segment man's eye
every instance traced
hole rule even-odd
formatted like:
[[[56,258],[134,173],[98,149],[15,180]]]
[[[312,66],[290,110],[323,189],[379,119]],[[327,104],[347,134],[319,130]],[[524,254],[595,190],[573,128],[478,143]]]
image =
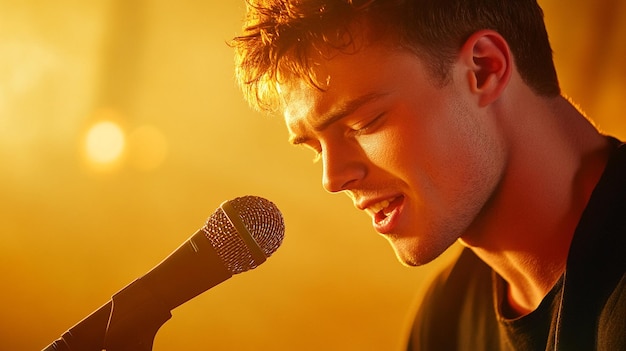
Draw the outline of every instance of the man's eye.
[[[375,127],[380,120],[383,116],[385,114],[380,114],[369,120],[363,120],[364,123],[360,123],[354,124],[351,128],[352,131],[357,135],[363,134],[366,133]]]

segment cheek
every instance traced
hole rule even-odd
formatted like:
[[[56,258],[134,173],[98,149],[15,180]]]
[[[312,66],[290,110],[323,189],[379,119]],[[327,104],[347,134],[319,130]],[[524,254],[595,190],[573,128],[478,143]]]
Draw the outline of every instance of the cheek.
[[[406,157],[412,153],[410,144],[414,138],[408,138],[393,127],[388,126],[370,135],[360,137],[361,146],[367,159],[375,168],[384,170],[389,173],[397,173],[399,166],[407,166],[407,161],[412,157]]]
[[[435,169],[447,169],[463,172],[464,169],[473,169],[472,165],[477,162],[476,157],[482,156],[475,154],[484,148],[485,142],[492,138],[491,133],[487,131],[484,118],[468,107],[458,94],[451,94],[446,103],[436,106],[419,130],[418,138],[423,140],[422,144],[425,156],[429,159],[429,163],[436,165]]]
[[[505,166],[504,148],[497,130],[482,116],[471,115],[462,111],[445,128],[445,133],[439,133],[433,153],[434,157],[431,161],[434,163],[430,176],[438,189],[442,202],[454,207],[456,206],[465,207],[472,203],[482,204],[496,188],[503,174]]]
[[[418,177],[420,182],[427,182],[426,187],[455,193],[462,192],[465,187],[479,185],[481,181],[488,182],[499,175],[502,159],[502,149],[497,129],[490,124],[487,117],[474,113],[459,99],[450,98],[445,105],[430,104],[428,112],[412,119],[405,119],[405,123],[395,131],[396,137],[391,140],[399,154],[395,156],[396,163],[411,168],[413,173],[410,177]]]

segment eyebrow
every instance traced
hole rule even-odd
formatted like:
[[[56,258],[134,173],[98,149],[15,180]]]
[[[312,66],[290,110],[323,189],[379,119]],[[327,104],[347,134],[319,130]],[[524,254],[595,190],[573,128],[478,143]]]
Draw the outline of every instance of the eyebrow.
[[[337,121],[338,121],[353,113],[364,105],[387,95],[383,93],[369,93],[342,104],[329,113],[321,116],[321,118],[312,124],[312,130],[319,132],[324,130]],[[303,135],[301,136],[293,135],[289,137],[289,143],[296,145],[306,143],[310,138]]]

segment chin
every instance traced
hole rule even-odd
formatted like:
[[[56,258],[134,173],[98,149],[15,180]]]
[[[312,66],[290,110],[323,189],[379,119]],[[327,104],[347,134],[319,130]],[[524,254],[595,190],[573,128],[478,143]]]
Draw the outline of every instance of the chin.
[[[424,265],[429,263],[439,256],[439,255],[432,257],[427,258],[423,256],[409,255],[401,253],[396,250],[396,256],[399,262],[405,266],[410,267],[416,267]]]
[[[416,242],[413,240],[395,240],[390,237],[387,237],[394,251],[399,262],[408,267],[415,267],[424,265],[430,263],[444,253],[451,245],[433,245],[437,243],[429,242]]]

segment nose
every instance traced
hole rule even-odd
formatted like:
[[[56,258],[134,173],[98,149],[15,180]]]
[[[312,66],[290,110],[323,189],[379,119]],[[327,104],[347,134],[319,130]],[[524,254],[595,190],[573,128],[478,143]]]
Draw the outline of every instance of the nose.
[[[329,192],[333,193],[351,189],[359,183],[367,174],[367,168],[365,163],[360,156],[361,154],[355,146],[351,146],[346,143],[338,145],[325,145],[322,152],[323,171],[322,182],[324,189]]]

